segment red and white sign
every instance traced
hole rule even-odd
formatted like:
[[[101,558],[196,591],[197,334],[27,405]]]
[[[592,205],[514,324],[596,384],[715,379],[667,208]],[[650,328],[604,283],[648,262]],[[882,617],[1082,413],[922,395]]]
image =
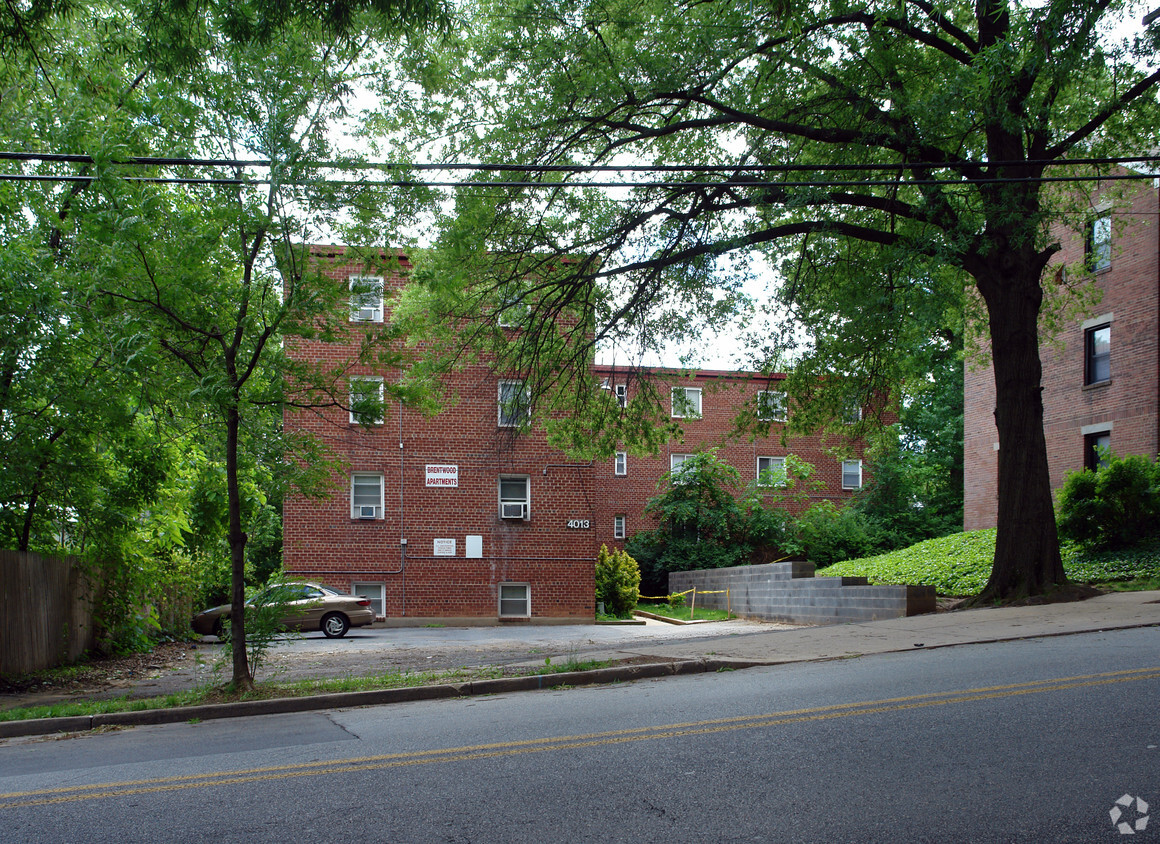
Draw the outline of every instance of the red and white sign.
[[[456,488],[458,484],[458,465],[426,464],[426,487],[439,487]]]

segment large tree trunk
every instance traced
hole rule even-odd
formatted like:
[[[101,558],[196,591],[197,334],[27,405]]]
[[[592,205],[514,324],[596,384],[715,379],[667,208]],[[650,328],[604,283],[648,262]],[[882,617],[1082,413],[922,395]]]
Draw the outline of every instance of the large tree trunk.
[[[1038,337],[1038,319],[1042,300],[1041,277],[1046,255],[1027,252],[1021,255],[1008,253],[975,278],[988,308],[996,391],[995,417],[998,433],[997,541],[991,577],[978,600],[1011,599],[1043,592],[1066,581],[1060,557],[1043,426],[1042,376]]]
[[[242,529],[241,516],[241,501],[238,477],[238,444],[240,425],[240,416],[236,401],[227,412],[226,470],[228,501],[228,541],[231,553],[231,584],[232,588],[231,609],[232,682],[236,690],[251,689],[253,684],[248,667],[245,626],[245,565],[244,551],[247,538]]]

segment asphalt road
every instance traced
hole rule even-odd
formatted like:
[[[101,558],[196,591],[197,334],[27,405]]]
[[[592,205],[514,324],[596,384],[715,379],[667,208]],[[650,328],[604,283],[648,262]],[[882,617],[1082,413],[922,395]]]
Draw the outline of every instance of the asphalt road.
[[[1082,842],[1160,839],[1160,828],[1134,828],[1160,810],[1160,634],[1149,628],[838,660],[587,688],[135,729],[63,740],[10,741],[0,745],[0,840],[73,841],[535,841],[972,841]],[[1111,821],[1113,807],[1138,837],[1127,840]]]

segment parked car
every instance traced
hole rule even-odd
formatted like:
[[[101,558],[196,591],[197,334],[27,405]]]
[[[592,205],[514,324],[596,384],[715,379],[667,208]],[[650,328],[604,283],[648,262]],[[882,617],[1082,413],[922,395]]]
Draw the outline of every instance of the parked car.
[[[278,602],[284,604],[286,612],[280,623],[288,629],[306,631],[320,630],[329,638],[343,637],[351,627],[371,625],[375,617],[370,600],[364,597],[343,594],[323,585],[312,583],[283,583],[268,587],[247,601],[247,607]],[[213,635],[222,638],[225,633],[224,622],[230,618],[231,605],[227,604],[208,609],[196,614],[191,621],[194,632],[203,635]]]

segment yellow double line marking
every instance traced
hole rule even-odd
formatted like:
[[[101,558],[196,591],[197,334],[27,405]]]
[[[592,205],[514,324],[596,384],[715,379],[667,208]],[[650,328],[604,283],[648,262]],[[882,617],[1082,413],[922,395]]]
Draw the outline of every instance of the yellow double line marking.
[[[1160,678],[1160,666],[1038,681],[806,708],[753,716],[742,716],[577,735],[476,745],[221,772],[5,793],[0,793],[0,810],[116,797],[343,773],[354,773],[425,764],[466,761],[631,742],[682,737],[898,711]]]

